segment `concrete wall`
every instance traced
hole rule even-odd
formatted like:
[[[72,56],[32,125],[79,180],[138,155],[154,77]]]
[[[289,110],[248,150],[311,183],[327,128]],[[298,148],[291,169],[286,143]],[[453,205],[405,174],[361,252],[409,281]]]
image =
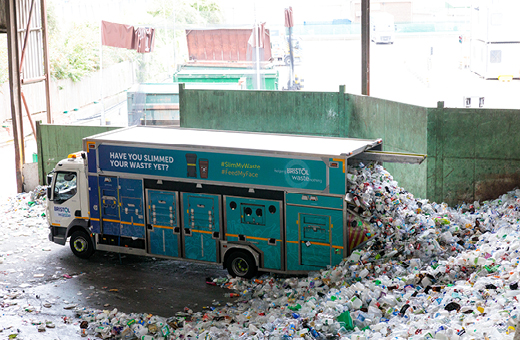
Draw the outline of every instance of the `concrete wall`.
[[[37,131],[38,173],[40,184],[44,184],[46,175],[53,169],[58,161],[65,158],[71,153],[79,151],[83,149],[82,140],[83,138],[104,132],[121,128],[110,126],[56,125],[43,124],[37,123],[36,127]]]

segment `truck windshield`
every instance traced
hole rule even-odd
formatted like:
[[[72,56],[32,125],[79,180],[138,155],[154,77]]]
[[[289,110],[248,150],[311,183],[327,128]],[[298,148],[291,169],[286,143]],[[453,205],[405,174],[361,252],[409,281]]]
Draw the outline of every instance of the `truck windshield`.
[[[62,203],[73,197],[77,193],[76,180],[76,173],[72,172],[57,172],[56,178],[53,198],[56,203]]]

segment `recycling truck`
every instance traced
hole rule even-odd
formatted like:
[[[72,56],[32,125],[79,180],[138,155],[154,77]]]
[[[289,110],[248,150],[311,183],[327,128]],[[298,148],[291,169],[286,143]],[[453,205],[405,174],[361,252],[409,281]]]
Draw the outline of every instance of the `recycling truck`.
[[[83,150],[59,162],[48,176],[48,195],[47,216],[50,228],[49,240],[64,246],[68,239],[73,253],[82,258],[89,258],[96,250],[222,264],[232,276],[251,278],[259,271],[279,273],[302,273],[338,264],[357,246],[370,238],[369,227],[359,221],[345,199],[349,191],[348,167],[360,160],[371,159],[390,161],[420,162],[424,156],[383,153],[381,139],[370,140],[160,127],[133,126],[83,138]]]

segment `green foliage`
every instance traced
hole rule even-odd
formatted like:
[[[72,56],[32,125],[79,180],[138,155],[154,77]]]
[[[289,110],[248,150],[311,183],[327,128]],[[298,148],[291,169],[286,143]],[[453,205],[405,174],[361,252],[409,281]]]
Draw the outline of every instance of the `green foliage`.
[[[144,56],[132,50],[101,46],[100,41],[100,30],[99,23],[79,23],[66,30],[61,28],[56,18],[52,2],[48,2],[47,11],[47,22],[49,45],[50,74],[55,79],[69,79],[77,81],[100,69],[100,48],[102,48],[103,68],[127,60],[135,61],[139,67],[138,78],[143,81],[162,81],[166,74],[171,73],[175,66],[173,55],[186,45],[184,31],[178,30],[174,33],[170,24],[174,22],[177,26],[214,24],[222,22],[222,16],[220,8],[216,2],[208,0],[186,1],[154,0],[147,4],[147,14],[139,16],[146,23],[155,27],[155,51]],[[8,80],[7,43],[6,35],[0,35],[0,84]],[[138,21],[130,24],[139,25]],[[177,54],[176,59],[182,60]]]
[[[1,34],[0,37],[0,84],[4,83],[5,82],[9,79],[8,66],[7,40],[7,35],[5,34]]]
[[[172,4],[172,0],[155,0],[150,3],[147,13],[153,17],[159,19],[163,18],[172,23],[175,17],[175,23],[179,25],[186,24],[196,24],[200,25],[222,23],[222,14],[219,5],[215,2],[206,0],[192,1],[174,1]]]
[[[96,28],[89,24],[76,25],[64,34],[52,35],[49,48],[50,52],[51,75],[57,79],[65,79],[69,78],[74,81],[78,81],[83,77],[99,69],[99,28]]]
[[[51,75],[56,79],[70,79],[74,81],[78,81],[96,71],[100,69],[100,27],[86,22],[85,24],[75,25],[69,30],[63,34],[56,34],[51,37],[49,46]],[[103,68],[127,60],[134,60],[136,53],[133,51],[103,46]]]
[[[205,23],[212,24],[216,24],[221,22],[222,18],[219,5],[214,2],[209,1],[205,0],[201,0],[193,3],[191,7],[198,11],[200,16],[203,18]]]
[[[46,2],[47,20],[47,24],[48,36],[51,37],[58,33],[58,24],[55,12],[55,8],[53,2],[49,1]]]

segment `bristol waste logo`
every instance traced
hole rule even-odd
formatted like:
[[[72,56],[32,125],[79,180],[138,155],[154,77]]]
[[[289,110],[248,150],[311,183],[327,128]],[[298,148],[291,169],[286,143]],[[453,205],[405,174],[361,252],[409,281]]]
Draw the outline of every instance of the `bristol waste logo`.
[[[301,160],[292,160],[287,163],[285,171],[285,178],[287,182],[291,187],[298,188],[305,188],[311,180],[311,174],[309,166],[305,162]]]
[[[69,208],[67,207],[63,207],[55,206],[54,209],[55,214],[60,217],[71,217],[71,213]]]

